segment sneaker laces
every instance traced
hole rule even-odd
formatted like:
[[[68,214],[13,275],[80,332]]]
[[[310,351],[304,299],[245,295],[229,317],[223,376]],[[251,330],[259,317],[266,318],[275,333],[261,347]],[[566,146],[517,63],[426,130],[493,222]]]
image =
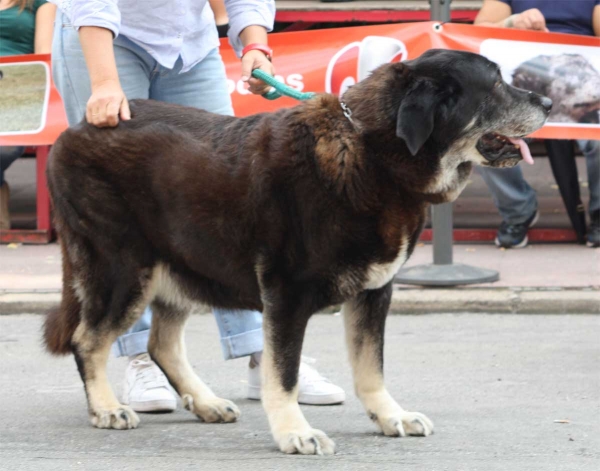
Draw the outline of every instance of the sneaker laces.
[[[304,356],[301,356],[301,362],[299,370],[299,381],[303,380],[307,383],[313,383],[322,382],[331,383],[328,379],[322,376],[316,369],[311,366],[316,363],[316,359]]]
[[[170,387],[165,375],[153,361],[149,359],[136,359],[131,362],[131,366],[135,369],[135,382],[139,381],[148,388]]]
[[[521,223],[512,224],[502,220],[501,226],[500,224],[499,232],[507,233],[511,235],[520,235],[524,232],[526,233],[537,221],[539,217],[539,212],[537,209],[532,216],[527,220]]]
[[[523,231],[526,228],[528,228],[527,224],[524,223],[520,224],[510,224],[503,221],[500,226],[500,232],[507,233],[513,235]]]

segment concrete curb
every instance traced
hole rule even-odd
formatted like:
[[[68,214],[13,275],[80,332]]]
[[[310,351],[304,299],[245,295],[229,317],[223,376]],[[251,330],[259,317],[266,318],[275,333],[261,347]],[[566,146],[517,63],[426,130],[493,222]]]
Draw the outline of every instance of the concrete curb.
[[[452,288],[432,289],[395,287],[389,314],[465,313],[518,314],[600,314],[600,289],[587,287],[583,288],[554,289],[536,288]],[[0,315],[7,315],[23,313],[44,313],[60,303],[61,296],[60,292],[0,292]],[[199,306],[194,313],[205,313],[209,311],[207,307]]]
[[[522,288],[472,288],[428,289],[398,288],[394,290],[390,312],[394,314],[459,313],[556,314],[600,314],[600,290],[595,288],[566,289]]]
[[[13,293],[9,292],[0,293],[0,315],[5,315],[25,313],[45,313],[52,308],[57,306],[61,301],[61,292],[33,292],[17,292]]]

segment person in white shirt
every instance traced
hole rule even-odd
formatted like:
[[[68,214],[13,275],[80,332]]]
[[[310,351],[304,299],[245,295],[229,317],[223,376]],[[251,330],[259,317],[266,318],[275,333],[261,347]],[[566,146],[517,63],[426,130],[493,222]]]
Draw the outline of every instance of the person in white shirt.
[[[64,102],[69,124],[73,126],[85,117],[89,123],[102,127],[118,125],[119,120],[131,120],[128,99],[149,98],[203,109],[217,113],[233,115],[224,66],[218,49],[219,41],[213,13],[207,0],[52,0],[60,9],[55,27],[52,54],[53,78]],[[152,314],[148,307],[142,317],[128,332],[117,339],[113,349],[118,356],[128,356],[130,361],[126,371],[123,402],[139,412],[170,411],[176,409],[176,399],[163,373],[146,353]],[[253,94],[264,94],[269,86],[250,76],[253,69],[260,68],[273,76],[272,53],[267,44],[267,32],[273,28],[275,8],[273,0],[225,0],[229,23],[228,38],[241,61],[241,76]],[[260,400],[260,378],[259,369],[263,345],[262,316],[259,312],[215,309],[214,313],[220,331],[222,348],[225,359],[251,356],[248,385],[248,397]],[[345,392],[324,378],[304,362],[300,367],[299,402],[311,404],[335,404],[345,401]]]

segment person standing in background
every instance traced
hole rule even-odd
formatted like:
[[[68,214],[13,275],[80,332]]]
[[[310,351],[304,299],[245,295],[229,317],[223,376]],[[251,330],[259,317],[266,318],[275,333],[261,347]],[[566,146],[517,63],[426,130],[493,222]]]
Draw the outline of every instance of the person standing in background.
[[[47,54],[51,52],[53,25],[55,17],[56,7],[45,0],[0,0],[0,56],[6,56],[32,54]],[[9,208],[10,189],[6,182],[4,173],[15,160],[23,154],[25,148],[21,146],[0,146],[0,230],[7,230],[11,228]]]
[[[600,36],[600,0],[485,0],[475,20],[475,25],[594,36]],[[538,205],[535,191],[526,181],[519,166],[509,169],[478,168],[491,192],[495,203],[503,219],[496,238],[496,245],[506,248],[521,248],[527,245],[527,231],[537,220],[539,216]],[[592,140],[577,140],[579,147],[586,159],[590,197],[588,209],[591,221],[587,235],[587,245],[591,247],[600,247],[600,141]],[[560,140],[544,140],[550,159],[572,158],[574,156],[564,155],[564,149],[572,148],[571,143]]]

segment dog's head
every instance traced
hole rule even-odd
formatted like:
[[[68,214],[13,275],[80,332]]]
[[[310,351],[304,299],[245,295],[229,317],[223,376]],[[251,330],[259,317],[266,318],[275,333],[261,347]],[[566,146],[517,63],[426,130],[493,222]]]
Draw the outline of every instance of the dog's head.
[[[433,194],[447,193],[458,194],[462,189],[473,164],[495,167],[512,167],[522,159],[531,159],[527,145],[522,138],[540,128],[547,119],[552,104],[551,100],[531,92],[516,88],[504,82],[497,65],[480,55],[460,51],[430,50],[417,59],[397,64],[385,64],[374,71],[372,75],[347,91],[343,98],[352,110],[365,134],[376,134],[389,145],[396,146],[400,156],[407,155],[404,161],[413,162],[414,168],[410,173],[426,177],[425,192]]]

